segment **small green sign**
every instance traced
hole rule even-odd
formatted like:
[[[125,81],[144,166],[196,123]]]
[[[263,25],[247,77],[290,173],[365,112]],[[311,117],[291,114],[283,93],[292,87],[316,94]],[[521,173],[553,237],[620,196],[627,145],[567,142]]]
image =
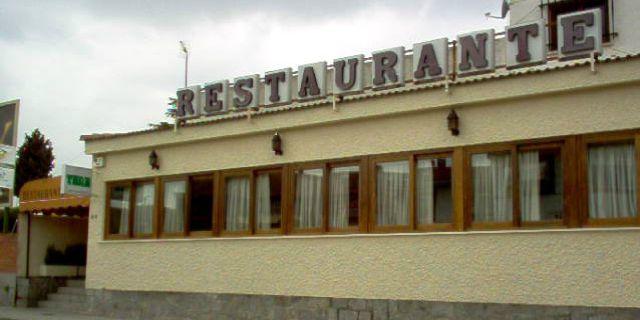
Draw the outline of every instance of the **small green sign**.
[[[67,184],[70,185],[87,188],[90,188],[91,184],[91,178],[87,177],[80,176],[74,175],[67,175],[66,178]]]

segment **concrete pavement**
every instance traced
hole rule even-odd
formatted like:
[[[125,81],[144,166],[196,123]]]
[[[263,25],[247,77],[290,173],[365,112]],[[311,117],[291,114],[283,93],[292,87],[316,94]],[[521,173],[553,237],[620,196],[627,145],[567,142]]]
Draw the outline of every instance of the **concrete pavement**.
[[[17,308],[0,306],[0,320],[113,320],[116,318],[109,318],[72,314],[67,312],[55,310],[38,308]]]

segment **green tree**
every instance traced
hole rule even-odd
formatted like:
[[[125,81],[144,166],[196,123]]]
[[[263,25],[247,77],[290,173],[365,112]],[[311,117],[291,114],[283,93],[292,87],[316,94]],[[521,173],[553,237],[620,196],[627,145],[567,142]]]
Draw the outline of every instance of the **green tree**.
[[[54,166],[54,161],[52,142],[44,136],[37,128],[30,134],[25,135],[25,140],[17,152],[15,179],[14,188],[16,196],[18,195],[22,187],[26,182],[37,179],[48,177]]]

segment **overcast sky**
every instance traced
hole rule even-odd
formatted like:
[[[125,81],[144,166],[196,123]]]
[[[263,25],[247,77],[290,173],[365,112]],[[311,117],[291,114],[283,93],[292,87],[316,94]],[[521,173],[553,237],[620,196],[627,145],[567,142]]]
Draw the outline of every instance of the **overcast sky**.
[[[505,21],[485,18],[484,12],[500,13],[501,0],[401,0],[389,1],[313,0],[264,1],[260,0],[211,1],[111,0],[107,1],[53,0],[30,1],[0,0],[0,101],[20,98],[19,144],[24,140],[24,134],[38,128],[53,141],[57,174],[62,163],[90,166],[90,158],[83,153],[84,145],[79,139],[81,134],[128,131],[146,128],[148,124],[168,120],[164,116],[167,100],[183,82],[183,60],[179,51],[178,40],[185,40],[191,48],[189,82],[193,84],[257,73],[319,61],[331,61],[335,58],[362,53],[369,57],[371,51],[403,45],[408,48],[414,43],[446,36],[452,38],[459,33],[489,28],[503,29]]]

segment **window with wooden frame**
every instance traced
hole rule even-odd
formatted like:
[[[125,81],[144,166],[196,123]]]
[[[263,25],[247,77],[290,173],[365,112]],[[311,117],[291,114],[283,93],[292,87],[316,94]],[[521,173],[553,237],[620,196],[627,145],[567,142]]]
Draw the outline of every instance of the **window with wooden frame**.
[[[224,200],[222,204],[221,234],[226,235],[247,235],[252,233],[253,219],[251,213],[251,207],[252,183],[253,179],[251,171],[247,170],[240,170],[236,171],[222,172],[222,186],[221,191],[224,196]]]
[[[530,227],[548,225],[561,225],[566,223],[565,187],[566,181],[564,170],[563,142],[533,144],[499,144],[486,147],[475,147],[468,149],[466,159],[467,181],[466,185],[467,203],[466,225],[475,228],[495,228]]]
[[[163,192],[162,202],[161,229],[161,233],[163,237],[168,237],[185,236],[186,218],[186,213],[188,212],[187,193],[187,189],[188,187],[186,178],[169,178],[162,181],[162,194]]]
[[[581,176],[583,180],[581,189],[583,209],[583,223],[588,226],[611,225],[635,225],[640,223],[639,215],[640,207],[638,200],[640,196],[640,174],[637,166],[640,161],[640,133],[610,133],[606,134],[590,135],[585,137],[584,141],[581,161],[583,170]]]
[[[162,184],[162,209],[160,217],[161,233],[163,237],[198,236],[211,236],[213,231],[214,221],[214,178],[213,174],[185,177],[171,177],[163,179]]]
[[[373,158],[370,164],[371,180],[370,228],[374,231],[388,232],[422,230],[426,231],[449,230],[453,229],[453,159],[450,151],[445,153],[392,155]]]
[[[548,47],[550,51],[554,51],[558,49],[558,36],[557,32],[558,24],[558,16],[563,14],[598,8],[601,10],[603,19],[602,28],[603,42],[609,42],[611,38],[610,25],[609,4],[609,0],[571,0],[567,1],[558,1],[550,2],[547,4],[547,16],[549,36],[548,41]]]
[[[292,210],[289,229],[290,233],[352,233],[367,230],[363,212],[366,200],[366,195],[364,191],[366,187],[366,167],[364,159],[345,160],[317,163],[310,163],[293,166],[291,170],[291,196],[290,201]]]
[[[292,172],[293,198],[291,228],[291,233],[322,233],[325,228],[325,220],[327,205],[327,200],[325,196],[327,193],[325,181],[326,177],[326,169],[323,163],[294,166]]]
[[[187,227],[188,234],[192,236],[211,236],[214,226],[214,178],[213,174],[193,176],[189,178],[188,194]]]
[[[220,209],[219,221],[220,221],[220,235],[243,235],[258,234],[262,235],[273,234],[283,234],[283,225],[284,197],[286,185],[282,168],[262,168],[251,170],[232,170],[221,173],[221,184],[220,191],[222,198],[219,205]]]
[[[135,199],[133,211],[133,237],[140,238],[148,238],[154,235],[155,218],[156,194],[155,181],[141,181],[134,183],[133,194],[132,198]]]
[[[254,178],[254,193],[253,207],[255,226],[255,234],[278,234],[282,233],[283,227],[283,204],[285,185],[283,177],[283,170],[279,168],[271,169],[255,170],[253,174]]]
[[[415,212],[416,229],[425,231],[438,230],[446,230],[452,228],[454,219],[453,215],[454,211],[453,190],[453,157],[451,153],[444,153],[416,157],[415,166]]]
[[[107,187],[107,201],[105,218],[105,238],[129,238],[130,233],[131,212],[133,203],[131,200],[131,191],[132,187],[131,183],[120,183],[116,184],[109,184]]]
[[[362,218],[364,199],[366,173],[362,172],[365,167],[362,161],[355,160],[336,163],[331,163],[327,165],[328,177],[328,204],[327,232],[357,232],[361,230],[366,230],[364,222]]]

